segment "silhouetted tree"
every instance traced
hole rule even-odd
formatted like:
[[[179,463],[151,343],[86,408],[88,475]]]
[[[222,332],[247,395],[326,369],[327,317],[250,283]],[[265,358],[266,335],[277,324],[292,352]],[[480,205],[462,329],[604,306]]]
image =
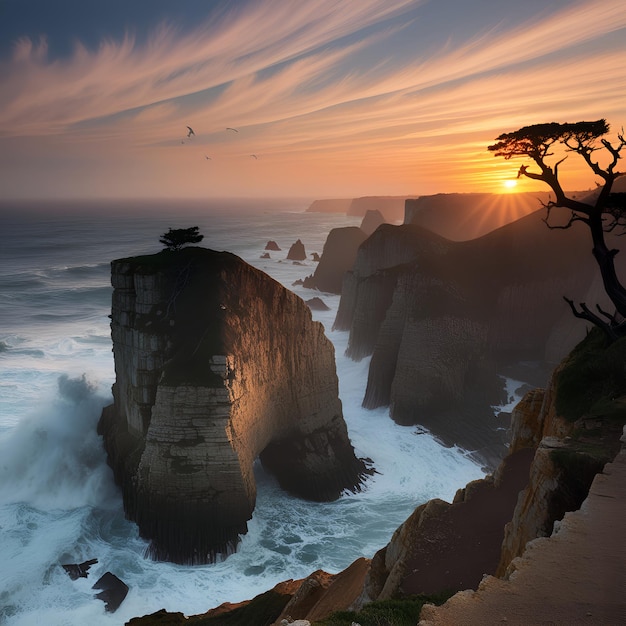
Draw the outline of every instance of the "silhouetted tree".
[[[529,171],[529,166],[521,165],[517,175],[546,183],[555,194],[555,200],[550,199],[545,205],[547,213],[544,219],[549,228],[567,229],[575,222],[582,222],[589,228],[593,244],[593,255],[600,269],[605,291],[615,306],[615,313],[605,312],[596,304],[597,314],[584,303],[575,305],[573,301],[564,297],[575,316],[586,320],[603,329],[612,340],[626,334],[626,290],[617,276],[614,261],[618,250],[608,248],[604,233],[626,228],[626,193],[611,193],[615,180],[626,173],[615,170],[626,142],[623,129],[616,142],[611,143],[604,137],[609,131],[609,124],[603,119],[591,122],[535,124],[500,136],[488,149],[508,160],[515,157],[530,157],[539,168],[540,172]],[[566,152],[573,152],[582,157],[590,169],[602,180],[595,195],[591,194],[583,201],[567,196],[559,181],[559,167],[568,155],[552,165],[548,162],[554,154],[552,150],[556,143],[562,145]],[[551,210],[555,207],[563,207],[572,211],[566,224],[556,225],[550,222]],[[600,166],[597,156],[604,158],[606,165]]]
[[[162,235],[159,241],[166,246],[165,250],[175,251],[180,250],[184,245],[189,244],[198,243],[205,237],[199,233],[199,227],[195,226],[184,229],[174,229],[170,228],[167,232]]]

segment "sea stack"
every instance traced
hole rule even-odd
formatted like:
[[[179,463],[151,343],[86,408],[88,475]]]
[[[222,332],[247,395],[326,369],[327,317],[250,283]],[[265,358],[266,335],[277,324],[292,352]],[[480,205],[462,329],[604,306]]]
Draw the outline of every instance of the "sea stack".
[[[150,540],[149,553],[153,558],[181,563],[205,563],[233,551],[252,514],[257,496],[252,464],[258,457],[284,488],[299,497],[319,501],[336,499],[344,490],[358,491],[366,465],[355,456],[343,417],[332,345],[304,301],[262,272],[229,253],[199,248],[178,250],[112,261],[113,296],[111,322],[116,379],[113,389],[114,403],[104,409],[98,428],[117,482],[121,485],[126,515],[137,523],[142,535]]]

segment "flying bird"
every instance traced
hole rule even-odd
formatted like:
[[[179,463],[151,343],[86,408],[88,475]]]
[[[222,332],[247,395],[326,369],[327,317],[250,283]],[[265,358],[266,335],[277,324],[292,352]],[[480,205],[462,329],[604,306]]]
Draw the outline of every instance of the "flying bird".
[[[210,157],[206,155],[205,154],[205,159],[208,160],[212,160],[211,157]]]
[[[254,154],[249,155],[256,160],[258,160],[258,156]]]
[[[236,129],[231,127],[227,127],[226,129],[227,131],[229,130],[237,133],[240,132]]]
[[[188,131],[187,136],[187,137],[191,137],[193,134],[195,137],[195,133],[193,129],[189,126],[187,126]]]

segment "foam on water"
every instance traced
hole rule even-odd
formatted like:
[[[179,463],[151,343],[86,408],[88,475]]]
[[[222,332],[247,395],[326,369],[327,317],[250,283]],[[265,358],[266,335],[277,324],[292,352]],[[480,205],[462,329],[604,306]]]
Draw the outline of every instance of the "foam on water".
[[[40,259],[19,255],[0,267],[0,284],[21,302],[12,312],[0,335],[0,577],[0,622],[15,626],[117,624],[160,609],[198,614],[223,602],[248,599],[287,578],[304,577],[316,569],[338,572],[360,556],[372,557],[415,506],[435,496],[450,500],[456,489],[483,473],[461,450],[442,447],[427,433],[394,424],[384,409],[370,411],[360,408],[370,360],[354,362],[344,356],[348,333],[330,330],[340,297],[299,288],[292,284],[315,270],[314,262],[293,263],[285,259],[289,246],[299,237],[309,253],[321,251],[330,228],[360,223],[356,217],[284,212],[251,214],[244,220],[228,214],[218,218],[194,213],[173,223],[198,223],[207,237],[203,245],[236,253],[306,299],[319,295],[332,310],[313,313],[335,346],[343,411],[357,455],[371,458],[378,473],[368,479],[360,493],[346,494],[333,503],[307,503],[284,493],[258,463],[256,467],[257,503],[249,528],[236,553],[213,565],[186,567],[145,559],[146,542],[138,536],[136,525],[124,519],[120,493],[114,485],[96,429],[102,406],[110,401],[110,386],[114,378],[109,330],[110,288],[102,283],[109,278],[109,259],[130,254],[157,251],[145,241],[148,230],[162,233],[171,223],[171,216],[157,216],[155,225],[131,216],[107,236],[107,225],[93,219],[80,227],[81,236],[95,241],[67,260],[67,247],[50,237]],[[92,584],[108,569],[130,585],[129,594],[114,616],[105,613],[103,603],[93,598]],[[80,562],[97,557],[88,579],[71,580],[59,564]],[[56,305],[45,325],[36,316],[42,288]],[[275,239],[283,250],[261,260],[267,240]],[[51,221],[47,226],[66,234],[65,224]],[[24,245],[34,254],[38,247],[30,240]]]

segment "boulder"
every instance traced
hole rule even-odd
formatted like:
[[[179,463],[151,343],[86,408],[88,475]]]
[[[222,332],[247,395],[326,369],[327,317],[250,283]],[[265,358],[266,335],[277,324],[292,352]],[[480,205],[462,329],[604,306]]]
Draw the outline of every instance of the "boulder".
[[[272,251],[280,251],[281,249],[275,241],[271,240],[269,241],[268,241],[265,247],[265,250]]]
[[[93,585],[92,589],[97,589],[102,590],[94,596],[105,603],[105,610],[111,613],[115,612],[119,607],[127,595],[129,588],[124,582],[111,572],[107,572]]]

